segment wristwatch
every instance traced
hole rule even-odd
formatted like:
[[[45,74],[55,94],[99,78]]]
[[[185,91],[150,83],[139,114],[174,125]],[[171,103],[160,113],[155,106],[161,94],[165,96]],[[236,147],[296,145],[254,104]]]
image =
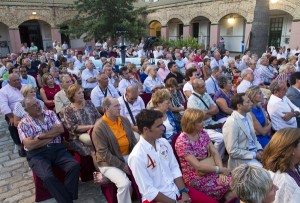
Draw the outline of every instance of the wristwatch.
[[[182,195],[182,193],[187,193],[188,194],[189,193],[189,189],[185,187],[184,188],[180,190],[180,195]]]

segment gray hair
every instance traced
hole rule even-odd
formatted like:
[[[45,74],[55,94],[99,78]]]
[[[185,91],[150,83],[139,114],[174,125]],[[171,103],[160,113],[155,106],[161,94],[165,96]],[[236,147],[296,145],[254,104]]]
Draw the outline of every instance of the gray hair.
[[[85,65],[86,67],[88,63],[93,61],[89,59],[85,61]]]
[[[243,78],[247,76],[247,75],[253,73],[253,71],[247,68],[243,70],[242,69],[241,76]]]
[[[54,71],[60,70],[56,67],[51,67],[49,71],[51,73],[52,72],[56,72]]]
[[[109,106],[110,108],[110,106],[112,102],[113,97],[109,96],[105,97],[102,101],[102,106],[104,110],[104,113]]]
[[[273,184],[273,182],[269,173],[264,169],[260,167],[256,166],[252,166],[245,164],[241,164],[241,165],[237,167],[232,171],[231,180],[230,186],[232,191],[236,194],[238,198],[244,202],[255,203],[261,203],[263,200],[265,196],[271,188]]]
[[[216,66],[212,68],[212,74],[214,74],[220,71],[220,68],[217,66]]]
[[[278,80],[273,80],[270,85],[269,88],[272,94],[275,94],[278,90],[279,92],[280,86],[281,84],[285,82],[283,82]]]
[[[245,93],[249,98],[253,103],[253,101],[255,96],[260,92],[261,92],[260,88],[257,86],[253,86],[249,87],[247,91]]]
[[[112,69],[112,65],[109,63],[105,63],[107,64],[103,65],[103,70],[104,72],[107,67],[111,67]]]
[[[30,84],[26,84],[28,85],[23,85],[21,89],[21,94],[22,94],[25,99],[26,97],[31,90],[36,88]]]
[[[155,69],[157,69],[157,66],[153,65],[148,65],[145,72],[146,72],[147,75],[149,75],[150,70]]]
[[[222,89],[226,86],[229,80],[227,77],[222,75],[223,76],[220,76],[217,80],[219,87]]]

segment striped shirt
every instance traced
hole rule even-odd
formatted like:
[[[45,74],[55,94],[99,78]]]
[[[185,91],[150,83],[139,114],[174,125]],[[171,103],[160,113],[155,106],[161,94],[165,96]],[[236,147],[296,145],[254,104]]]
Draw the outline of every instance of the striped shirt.
[[[43,133],[49,132],[53,125],[54,124],[61,124],[61,122],[53,111],[49,110],[44,110],[43,113],[44,118],[44,122],[41,122],[40,120],[32,118],[30,115],[25,116],[20,122],[18,125],[18,131],[21,142],[26,138],[30,138],[29,137],[33,138]],[[61,143],[61,138],[62,137],[58,136],[56,138],[52,140],[49,144],[54,143]]]

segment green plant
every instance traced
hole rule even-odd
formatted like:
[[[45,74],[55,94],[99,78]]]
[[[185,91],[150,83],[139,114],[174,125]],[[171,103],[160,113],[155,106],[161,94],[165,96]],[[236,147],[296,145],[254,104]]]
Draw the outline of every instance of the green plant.
[[[187,47],[191,47],[193,49],[199,48],[203,49],[204,47],[204,45],[202,44],[198,44],[197,40],[195,38],[191,37],[182,39],[174,40],[168,40],[161,38],[158,39],[158,41],[154,43],[154,46],[162,45],[164,47],[171,47],[178,48]]]

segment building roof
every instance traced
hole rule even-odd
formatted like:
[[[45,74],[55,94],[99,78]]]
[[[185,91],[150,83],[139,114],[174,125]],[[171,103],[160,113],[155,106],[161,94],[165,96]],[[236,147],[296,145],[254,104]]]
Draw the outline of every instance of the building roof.
[[[135,4],[134,2],[135,7],[139,7],[146,6],[150,8],[155,7],[165,6],[175,4],[189,3],[189,4],[193,3],[197,3],[213,1],[211,0],[138,0]]]

